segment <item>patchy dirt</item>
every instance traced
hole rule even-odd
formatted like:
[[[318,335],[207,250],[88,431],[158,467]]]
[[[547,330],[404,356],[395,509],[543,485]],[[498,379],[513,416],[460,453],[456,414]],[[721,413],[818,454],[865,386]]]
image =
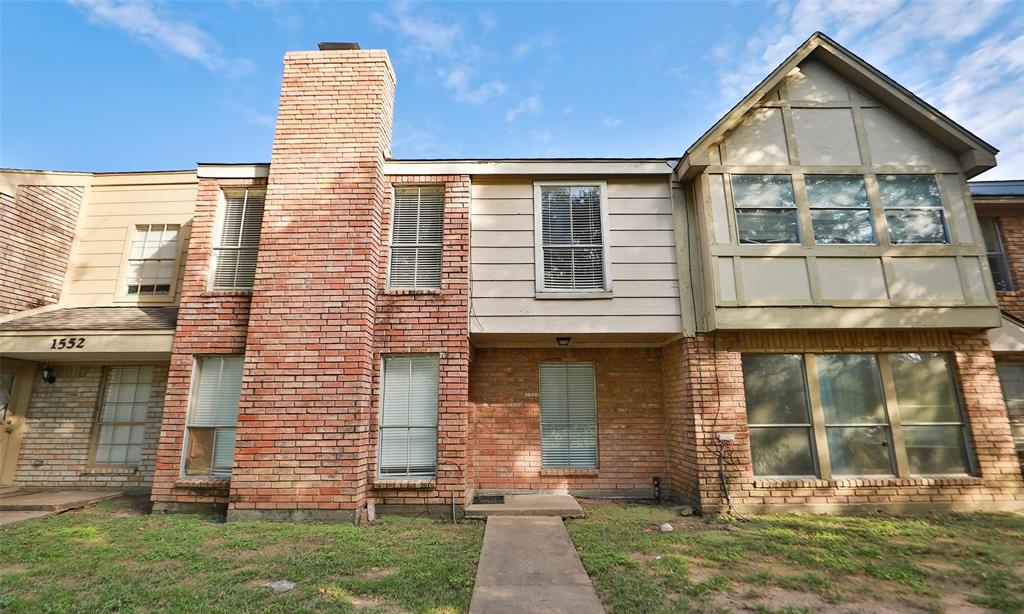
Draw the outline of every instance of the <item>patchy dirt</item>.
[[[906,606],[904,603],[898,606],[864,602],[835,604],[830,604],[815,594],[774,587],[763,587],[757,591],[758,595],[748,598],[731,591],[712,595],[711,600],[716,607],[732,612],[752,612],[777,611],[837,614],[859,614],[865,612],[876,614],[904,614],[908,612],[921,612],[926,610]]]
[[[399,570],[395,567],[388,567],[386,568],[381,568],[373,569],[357,574],[361,579],[370,581],[377,580],[391,576]]]
[[[27,565],[15,564],[0,564],[0,576],[4,575],[13,574],[24,573],[29,571],[31,569]]]

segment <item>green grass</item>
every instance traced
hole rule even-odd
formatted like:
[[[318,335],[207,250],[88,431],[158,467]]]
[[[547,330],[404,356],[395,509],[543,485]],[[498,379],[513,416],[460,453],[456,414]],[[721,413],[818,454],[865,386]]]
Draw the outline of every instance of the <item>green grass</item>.
[[[116,500],[87,509],[0,527],[0,612],[259,612],[359,611],[447,613],[468,610],[484,528],[477,522],[445,523],[422,518],[385,517],[372,526],[283,523],[222,523],[211,517],[176,515],[145,515],[129,500]],[[258,583],[285,579],[297,583],[291,592],[275,593]]]
[[[667,506],[584,502],[588,518],[567,522],[568,529],[587,570],[610,612],[726,612],[743,608],[763,612],[823,611],[835,604],[857,604],[868,612],[876,601],[901,610],[940,611],[973,604],[993,611],[1024,612],[1024,515],[939,515],[924,517],[849,517],[794,515],[762,516],[736,523],[679,517],[675,509]],[[656,529],[663,522],[673,523],[675,532],[663,534]]]

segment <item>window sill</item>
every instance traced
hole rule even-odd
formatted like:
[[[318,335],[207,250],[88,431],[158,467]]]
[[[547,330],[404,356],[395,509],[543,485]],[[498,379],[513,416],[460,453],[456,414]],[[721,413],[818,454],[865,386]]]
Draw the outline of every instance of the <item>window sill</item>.
[[[138,473],[138,466],[109,465],[96,465],[85,468],[78,475],[133,475]]]
[[[418,289],[388,288],[383,291],[383,294],[387,296],[423,295],[439,295],[443,292],[441,288]]]
[[[214,489],[225,488],[230,485],[230,478],[182,478],[174,481],[174,487],[178,488],[201,489]]]
[[[893,476],[834,478],[830,480],[815,478],[754,478],[754,488],[838,488],[861,487],[880,487],[939,486],[971,486],[984,484],[982,478],[976,476],[962,475],[938,476],[916,476],[908,478],[901,478]]]
[[[250,290],[207,290],[202,293],[201,297],[206,298],[215,297],[213,298],[222,297],[251,297],[254,291]]]
[[[376,479],[372,482],[374,487],[380,489],[395,489],[410,490],[414,489],[421,490],[431,490],[436,488],[436,479],[430,479],[419,480],[413,479],[401,480],[383,479]]]
[[[595,468],[545,468],[540,471],[540,476],[589,476],[594,477],[599,475],[599,469]]]
[[[539,300],[559,300],[610,299],[614,298],[612,291],[594,292],[569,292],[543,291],[535,293],[535,298]]]

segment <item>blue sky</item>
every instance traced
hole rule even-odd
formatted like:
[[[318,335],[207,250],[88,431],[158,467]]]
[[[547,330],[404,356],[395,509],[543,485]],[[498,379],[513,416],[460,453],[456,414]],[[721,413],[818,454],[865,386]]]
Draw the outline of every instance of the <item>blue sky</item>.
[[[1001,150],[999,167],[982,178],[1024,178],[1024,2],[911,2],[899,0],[685,3],[491,3],[159,2],[152,0],[73,0],[69,2],[3,2],[0,11],[0,167],[103,171],[193,168],[197,162],[269,161],[283,53],[289,50],[314,49],[318,41],[358,41],[365,48],[388,48],[398,77],[393,154],[399,158],[450,157],[677,156],[812,32],[822,30]]]

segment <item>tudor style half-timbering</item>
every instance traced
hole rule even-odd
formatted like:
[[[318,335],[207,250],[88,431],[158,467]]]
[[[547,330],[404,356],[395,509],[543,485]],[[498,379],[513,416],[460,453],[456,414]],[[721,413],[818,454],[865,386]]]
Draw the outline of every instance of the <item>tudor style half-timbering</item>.
[[[156,511],[226,507],[229,519],[358,520],[370,504],[387,510],[463,509],[475,494],[552,491],[599,496],[649,496],[654,485],[705,510],[1016,510],[1024,507],[1024,482],[1014,448],[1024,402],[1024,328],[1018,303],[1017,193],[1006,186],[977,185],[978,213],[966,180],[995,165],[994,149],[822,34],[815,34],[678,159],[395,160],[390,153],[395,76],[386,52],[337,43],[286,55],[272,160],[265,164],[200,164],[195,172],[104,175],[1,171],[0,371],[5,428],[0,435],[0,481],[35,487],[101,486],[150,489]]]

